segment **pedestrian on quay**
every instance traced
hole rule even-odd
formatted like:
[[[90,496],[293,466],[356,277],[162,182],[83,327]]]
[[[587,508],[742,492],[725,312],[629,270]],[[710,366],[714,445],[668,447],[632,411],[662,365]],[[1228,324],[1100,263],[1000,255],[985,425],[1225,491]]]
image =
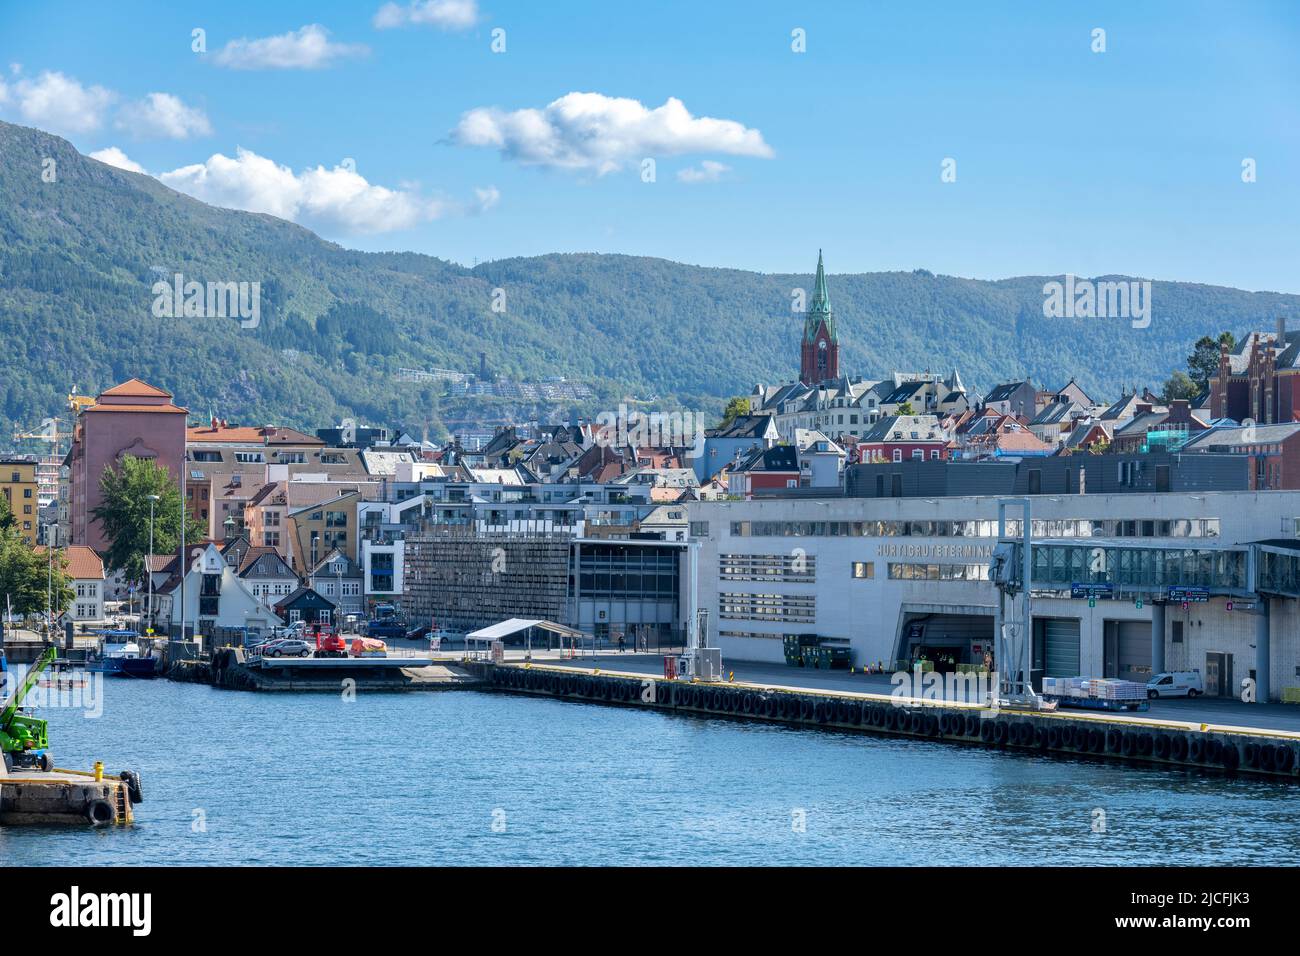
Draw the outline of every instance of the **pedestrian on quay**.
[[[621,655],[624,651],[625,647],[625,641],[624,637],[622,633],[620,633],[618,639],[618,650]]]

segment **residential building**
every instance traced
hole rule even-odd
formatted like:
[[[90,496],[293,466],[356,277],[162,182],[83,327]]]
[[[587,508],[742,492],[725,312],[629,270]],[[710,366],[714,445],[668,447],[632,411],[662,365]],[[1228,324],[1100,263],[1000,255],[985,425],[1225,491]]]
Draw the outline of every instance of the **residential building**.
[[[266,607],[251,591],[227,562],[217,543],[210,541],[187,547],[190,559],[188,569],[184,571],[184,619],[186,636],[197,635],[209,641],[232,643],[239,641],[246,634],[250,636],[266,635],[283,621],[273,610]],[[175,637],[179,636],[182,571],[175,562],[166,581],[154,590],[159,626]]]
[[[309,586],[327,600],[336,605],[338,614],[345,620],[350,616],[361,617],[366,611],[364,592],[364,577],[360,566],[343,550],[333,549],[309,572],[308,581]]]
[[[105,570],[102,560],[95,551],[83,545],[72,545],[65,548],[55,548],[55,561],[66,561],[65,572],[70,579],[70,586],[75,596],[66,614],[66,619],[78,624],[87,623],[99,623],[105,620],[104,606],[105,592]],[[45,545],[36,547],[36,552],[44,556],[47,552]]]
[[[692,462],[697,479],[701,482],[706,481],[743,454],[758,448],[770,447],[778,442],[780,435],[776,425],[775,416],[771,414],[748,414],[737,416],[734,420],[721,428],[706,430],[702,454],[694,458]]]
[[[1121,452],[1160,450],[1176,451],[1196,434],[1209,428],[1209,424],[1193,413],[1187,400],[1175,400],[1165,409],[1155,408],[1146,404],[1138,404],[1136,416],[1127,424],[1114,430],[1112,439],[1115,450]]]
[[[37,473],[38,463],[35,458],[0,458],[0,494],[4,497],[15,528],[29,547],[35,546],[39,540],[44,541],[44,535],[40,533],[40,517],[38,477]]]
[[[858,462],[898,462],[912,460],[947,460],[953,446],[952,435],[939,418],[933,415],[896,415],[878,421],[863,437],[856,447],[855,456]]]
[[[260,546],[250,548],[245,551],[236,573],[245,586],[266,608],[273,608],[275,604],[298,588],[300,581],[298,576],[274,547]],[[229,556],[223,552],[223,557]]]
[[[985,395],[982,404],[983,408],[989,408],[1001,414],[1013,416],[1029,422],[1037,415],[1037,391],[1030,380],[998,384]]]
[[[800,487],[801,473],[797,448],[792,445],[778,445],[768,448],[756,449],[733,464],[728,471],[728,484],[730,495],[748,497],[759,491],[795,489]]]
[[[355,560],[359,556],[358,505],[362,497],[360,491],[350,490],[325,500],[294,509],[288,513],[288,530],[291,537],[290,561],[295,570],[306,575],[327,555],[337,548]]]

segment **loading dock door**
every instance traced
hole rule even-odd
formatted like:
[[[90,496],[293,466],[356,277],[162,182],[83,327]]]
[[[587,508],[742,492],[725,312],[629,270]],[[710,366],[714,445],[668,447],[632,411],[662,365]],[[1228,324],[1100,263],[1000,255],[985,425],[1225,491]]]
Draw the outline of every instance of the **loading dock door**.
[[[1117,621],[1117,678],[1144,683],[1152,677],[1152,627],[1150,623],[1138,621]]]
[[[1042,676],[1055,677],[1080,676],[1080,623],[1078,619],[1035,619],[1036,664],[1041,668]]]

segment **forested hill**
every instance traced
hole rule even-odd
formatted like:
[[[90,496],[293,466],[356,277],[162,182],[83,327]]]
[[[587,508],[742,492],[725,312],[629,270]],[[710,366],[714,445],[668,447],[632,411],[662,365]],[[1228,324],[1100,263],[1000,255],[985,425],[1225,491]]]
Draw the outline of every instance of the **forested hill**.
[[[73,386],[88,394],[134,375],[166,387],[197,414],[314,428],[342,418],[438,430],[441,384],[405,382],[398,368],[476,370],[480,351],[496,374],[532,381],[561,376],[592,383],[604,408],[627,396],[718,411],[725,397],[796,374],[800,318],[791,312],[791,289],[811,286],[811,274],[767,275],[617,255],[556,255],[489,262],[470,269],[422,254],[355,253],[273,217],[214,208],[169,189],[148,176],[126,172],[81,156],[68,142],[36,130],[0,123],[0,345],[5,371],[0,387],[0,427],[5,435],[59,412]],[[842,369],[854,375],[879,376],[893,369],[959,371],[973,390],[1027,375],[1051,385],[1073,378],[1102,396],[1134,382],[1158,387],[1202,334],[1274,327],[1278,316],[1300,317],[1300,297],[1182,283],[1155,282],[1151,325],[1137,330],[1124,320],[1044,319],[1042,276],[987,282],[932,275],[924,271],[829,276],[829,289],[843,345]],[[255,329],[230,318],[156,317],[153,285],[178,273],[198,282],[261,282],[261,316]],[[790,264],[812,270],[818,237],[809,236],[808,262]],[[504,311],[493,311],[493,289],[504,290]],[[53,158],[54,182],[41,177]]]

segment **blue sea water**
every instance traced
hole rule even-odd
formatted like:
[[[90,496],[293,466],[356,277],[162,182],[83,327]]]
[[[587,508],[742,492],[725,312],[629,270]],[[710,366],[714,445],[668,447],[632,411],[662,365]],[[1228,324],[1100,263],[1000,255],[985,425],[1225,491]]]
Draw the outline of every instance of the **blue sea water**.
[[[0,865],[175,864],[217,865],[720,864],[977,865],[1292,864],[1300,851],[1296,786],[997,752],[965,747],[466,691],[400,694],[360,693],[352,703],[334,695],[246,693],[164,681],[112,680],[105,686],[103,716],[88,720],[79,709],[46,709],[57,765],[88,769],[101,758],[109,771],[137,769],[146,791],[133,828],[0,828]]]

